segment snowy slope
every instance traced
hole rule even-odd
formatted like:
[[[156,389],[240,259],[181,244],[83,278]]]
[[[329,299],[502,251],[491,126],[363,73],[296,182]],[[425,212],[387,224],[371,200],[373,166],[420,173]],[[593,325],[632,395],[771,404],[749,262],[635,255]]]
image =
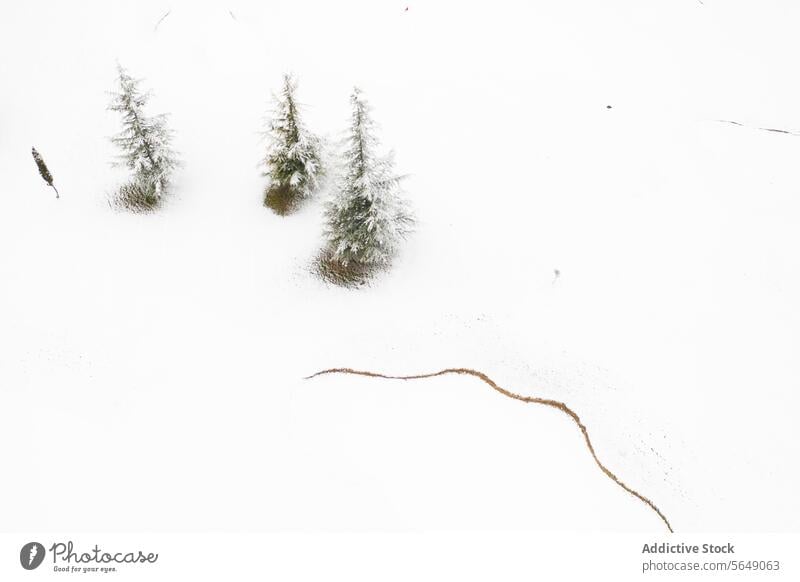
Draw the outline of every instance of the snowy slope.
[[[717,530],[758,531],[795,530],[800,526],[797,410],[800,273],[797,258],[800,137],[756,128],[800,129],[800,87],[791,73],[800,42],[791,29],[800,9],[788,2],[612,2],[598,3],[292,2],[15,3],[0,22],[0,457],[17,475],[0,486],[0,514],[4,531],[66,530],[507,529],[665,530],[655,513],[607,479],[595,466],[575,425],[555,411],[507,400],[476,380],[452,377],[405,383],[350,377],[301,378],[323,368],[342,365],[402,375],[468,365],[516,392],[564,400],[582,416],[600,458],[627,483],[656,502],[678,531]],[[335,139],[346,126],[348,92],[357,83],[371,102],[387,150],[392,147],[420,222],[393,271],[360,291],[325,286],[306,269],[322,241],[319,199],[291,218],[278,218],[261,206],[260,124],[284,70],[297,74],[310,128]],[[105,196],[124,180],[124,172],[109,167],[117,119],[105,109],[117,59],[153,89],[152,112],[168,111],[184,161],[171,202],[156,216],[112,213]],[[44,155],[63,198],[54,201],[29,156],[32,144]],[[35,509],[17,501],[34,492],[41,501]]]

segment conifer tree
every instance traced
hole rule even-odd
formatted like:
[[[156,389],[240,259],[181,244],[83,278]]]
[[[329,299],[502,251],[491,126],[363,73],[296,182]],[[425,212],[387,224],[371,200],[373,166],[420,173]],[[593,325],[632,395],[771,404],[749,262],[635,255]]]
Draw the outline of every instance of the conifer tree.
[[[139,87],[140,80],[132,78],[123,67],[118,66],[118,90],[110,94],[112,98],[108,109],[121,113],[123,130],[110,140],[121,150],[118,164],[129,168],[133,173],[131,181],[119,190],[124,202],[136,206],[142,205],[149,207],[156,206],[168,190],[172,173],[179,164],[176,152],[171,147],[173,133],[167,126],[168,115],[164,114],[148,117],[144,110],[151,93],[142,93]]]
[[[392,156],[378,157],[375,152],[379,142],[374,134],[375,127],[370,115],[370,109],[356,87],[351,97],[352,117],[344,155],[345,169],[336,194],[326,209],[326,237],[328,241],[329,260],[344,267],[370,268],[388,265],[392,258],[401,240],[409,231],[413,223],[413,218],[400,194],[400,184],[402,177],[394,174]]]
[[[59,197],[59,193],[53,182],[53,178],[47,166],[42,157],[35,147],[32,147],[32,155],[41,176],[48,185],[55,190],[57,200]]]
[[[322,170],[320,148],[320,139],[305,129],[301,119],[299,106],[295,97],[295,93],[297,85],[291,75],[285,74],[281,94],[274,96],[273,116],[269,123],[267,134],[269,142],[265,163],[267,170],[265,175],[269,177],[269,184],[265,192],[264,204],[283,215],[292,210],[298,202],[312,195],[317,187]]]

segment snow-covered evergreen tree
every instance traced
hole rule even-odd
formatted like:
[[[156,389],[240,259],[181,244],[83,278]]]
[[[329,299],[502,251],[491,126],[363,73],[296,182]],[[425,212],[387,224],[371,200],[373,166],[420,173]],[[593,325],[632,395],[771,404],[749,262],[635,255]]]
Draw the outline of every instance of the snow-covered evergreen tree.
[[[52,187],[54,189],[57,200],[59,197],[59,193],[53,182],[53,178],[45,162],[40,154],[35,147],[32,147],[32,156],[36,164],[41,176],[48,186]]]
[[[285,74],[281,92],[274,97],[273,116],[269,123],[267,134],[269,141],[265,164],[270,182],[265,193],[265,204],[280,213],[288,211],[302,199],[309,197],[317,188],[322,169],[320,157],[320,140],[306,129],[301,120],[299,107],[295,97],[296,83],[290,74]]]
[[[121,113],[123,130],[111,140],[121,151],[119,164],[127,167],[133,171],[132,181],[119,191],[124,198],[132,198],[131,202],[148,206],[155,206],[168,191],[171,175],[179,163],[176,152],[171,147],[173,133],[167,126],[168,115],[164,114],[148,117],[144,110],[151,94],[141,92],[139,85],[141,80],[132,78],[123,67],[118,66],[118,90],[111,93],[112,99],[108,109]]]
[[[379,142],[374,134],[375,126],[370,117],[370,110],[357,87],[351,96],[352,118],[344,155],[345,169],[336,194],[326,209],[326,235],[329,244],[330,260],[343,266],[367,267],[384,266],[390,262],[401,240],[409,231],[413,222],[412,216],[400,194],[400,182],[403,178],[394,174],[392,156],[380,157],[374,152]]]

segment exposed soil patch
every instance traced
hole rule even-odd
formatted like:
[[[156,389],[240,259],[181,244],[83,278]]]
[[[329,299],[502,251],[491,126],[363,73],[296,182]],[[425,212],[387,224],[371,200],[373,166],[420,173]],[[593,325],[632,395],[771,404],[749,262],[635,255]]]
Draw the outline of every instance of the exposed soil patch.
[[[161,198],[157,197],[152,191],[143,187],[135,182],[131,182],[120,187],[117,193],[111,196],[109,200],[109,205],[120,210],[125,210],[136,213],[150,213],[156,211],[160,206],[162,202]]]
[[[277,214],[281,216],[285,216],[292,213],[297,210],[299,204],[296,194],[287,184],[286,186],[268,187],[265,192],[264,201],[264,206],[271,209]]]
[[[315,274],[325,281],[342,287],[351,288],[358,288],[367,285],[373,276],[378,272],[382,270],[381,267],[350,262],[346,265],[333,259],[332,254],[329,250],[323,250],[314,261],[312,269]]]

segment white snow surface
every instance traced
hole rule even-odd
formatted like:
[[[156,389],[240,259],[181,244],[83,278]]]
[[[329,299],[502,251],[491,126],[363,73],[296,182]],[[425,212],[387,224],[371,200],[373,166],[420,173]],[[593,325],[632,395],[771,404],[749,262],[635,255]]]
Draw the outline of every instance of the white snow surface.
[[[341,376],[302,380],[317,370],[338,365],[404,375],[458,366],[480,369],[510,391],[562,400],[582,416],[601,460],[625,482],[657,503],[677,531],[789,531],[800,527],[797,408],[800,385],[800,228],[800,137],[755,128],[800,129],[800,85],[795,74],[800,6],[790,1],[420,2],[369,1],[143,2],[17,2],[5,7],[0,26],[0,318],[0,527],[6,531],[216,531],[490,529],[665,531],[656,514],[605,477],[593,462],[575,425],[559,412],[506,399],[476,379],[459,377],[403,382]],[[296,74],[308,129],[336,139],[347,128],[351,87],[358,84],[373,108],[383,146],[393,150],[418,222],[391,271],[360,291],[327,286],[307,270],[322,242],[322,192],[296,215],[281,218],[262,207],[263,118],[286,70]],[[169,112],[184,165],[175,175],[170,202],[154,216],[112,212],[105,199],[127,179],[107,138],[119,130],[118,117],[106,109],[117,60],[154,92],[149,113]],[[53,174],[61,200],[42,182],[29,152],[37,147]]]

